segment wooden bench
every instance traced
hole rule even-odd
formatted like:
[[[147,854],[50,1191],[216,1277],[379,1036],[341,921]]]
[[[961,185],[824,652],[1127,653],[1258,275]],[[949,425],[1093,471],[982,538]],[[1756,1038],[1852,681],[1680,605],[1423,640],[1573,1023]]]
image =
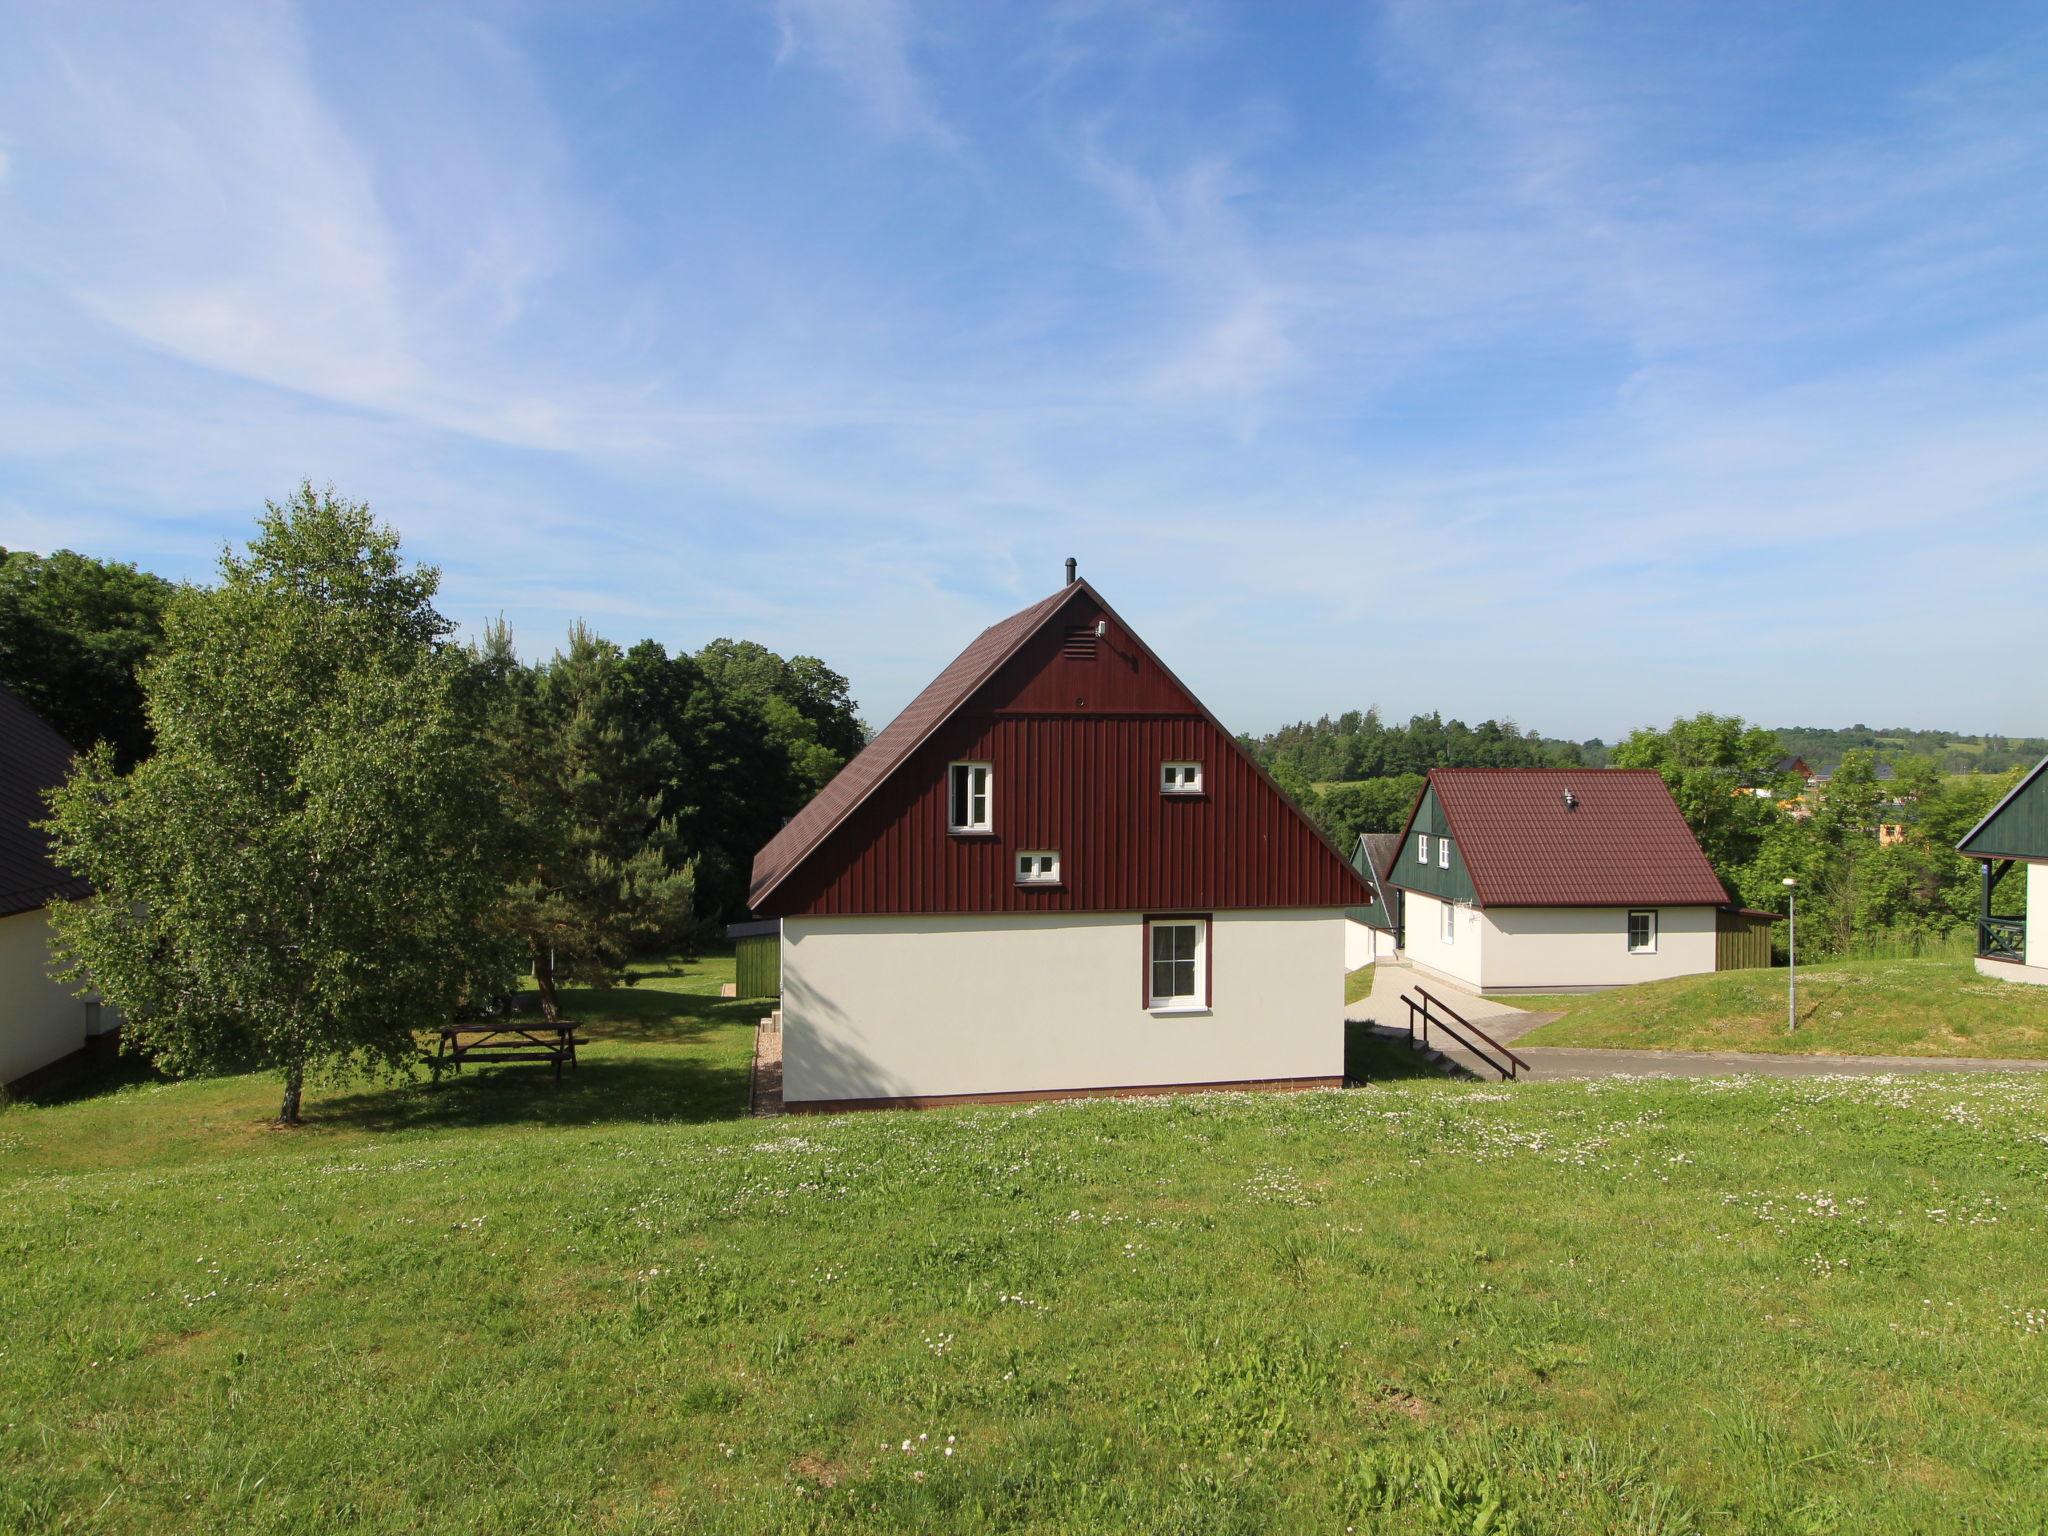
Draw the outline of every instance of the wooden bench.
[[[553,1063],[557,1083],[561,1081],[563,1065],[577,1066],[577,1047],[590,1042],[576,1034],[576,1025],[568,1020],[551,1023],[537,1021],[524,1024],[477,1022],[445,1025],[439,1030],[440,1046],[433,1059],[437,1065],[451,1065],[458,1073],[465,1062],[489,1063],[534,1061]]]

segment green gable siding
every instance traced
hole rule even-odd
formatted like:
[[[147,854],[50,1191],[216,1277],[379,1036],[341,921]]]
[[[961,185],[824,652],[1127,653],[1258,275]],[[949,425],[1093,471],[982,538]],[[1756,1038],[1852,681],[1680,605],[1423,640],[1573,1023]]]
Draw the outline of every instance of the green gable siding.
[[[2042,763],[1958,848],[1969,857],[2048,859],[2048,770],[2048,762]]]
[[[1391,930],[1394,925],[1383,901],[1379,899],[1378,887],[1363,840],[1361,838],[1354,846],[1351,862],[1376,893],[1372,904],[1346,908],[1346,918],[1377,928]]]
[[[1426,790],[1393,869],[1392,880],[1395,885],[1453,901],[1476,903],[1476,893],[1466,866],[1433,788]],[[1417,836],[1426,833],[1429,837],[1429,858],[1426,866],[1417,860]],[[1439,848],[1442,838],[1451,836],[1451,856],[1448,868],[1441,867]]]

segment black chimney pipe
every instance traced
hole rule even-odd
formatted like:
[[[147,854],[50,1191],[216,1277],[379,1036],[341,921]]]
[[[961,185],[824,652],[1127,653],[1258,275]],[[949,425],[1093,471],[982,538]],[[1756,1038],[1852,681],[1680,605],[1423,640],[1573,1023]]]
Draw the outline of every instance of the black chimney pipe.
[[[1077,558],[1069,556],[1065,561],[1066,585],[1073,585],[1077,579]]]

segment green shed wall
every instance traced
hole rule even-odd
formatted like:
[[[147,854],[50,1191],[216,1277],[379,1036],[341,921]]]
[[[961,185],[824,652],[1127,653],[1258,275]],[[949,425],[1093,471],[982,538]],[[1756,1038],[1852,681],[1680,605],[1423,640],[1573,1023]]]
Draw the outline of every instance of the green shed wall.
[[[736,943],[736,991],[739,998],[780,997],[780,935],[764,935],[739,939]]]
[[[1769,918],[1736,911],[1721,911],[1716,914],[1716,971],[1772,967],[1773,962],[1772,937],[1773,921]]]

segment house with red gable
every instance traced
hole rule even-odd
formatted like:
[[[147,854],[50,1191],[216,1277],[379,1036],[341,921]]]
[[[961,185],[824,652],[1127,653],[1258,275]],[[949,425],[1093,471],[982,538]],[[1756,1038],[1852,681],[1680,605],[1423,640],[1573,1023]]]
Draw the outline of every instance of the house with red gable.
[[[1773,914],[1735,908],[1658,772],[1649,769],[1450,768],[1432,770],[1407,822],[1388,883],[1404,895],[1403,959],[1460,986],[1486,992],[1588,990],[1724,969],[1768,967]]]
[[[1345,909],[1372,899],[1358,872],[1069,563],[1065,587],[983,632],[756,856],[748,902],[757,916],[781,922],[783,1104],[793,1110],[909,1105],[1177,1088],[1337,1086],[1341,1081]]]

